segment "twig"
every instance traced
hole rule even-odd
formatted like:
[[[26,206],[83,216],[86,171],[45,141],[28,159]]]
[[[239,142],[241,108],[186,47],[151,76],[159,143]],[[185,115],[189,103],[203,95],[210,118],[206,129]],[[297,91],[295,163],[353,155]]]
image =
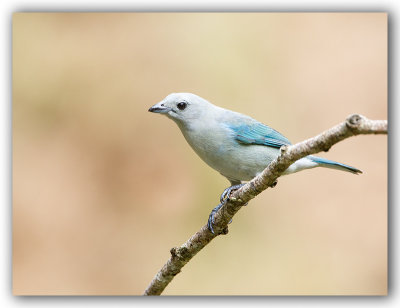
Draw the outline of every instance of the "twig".
[[[160,295],[166,287],[181,270],[183,266],[187,263],[203,248],[213,239],[220,234],[227,234],[228,230],[227,226],[230,221],[243,205],[269,187],[273,187],[276,183],[277,178],[292,164],[299,159],[311,154],[329,150],[335,144],[349,137],[362,134],[387,134],[387,120],[370,120],[363,116],[355,114],[348,117],[345,121],[314,137],[296,144],[282,147],[280,155],[260,174],[238,190],[233,192],[229,199],[221,208],[215,216],[214,230],[215,234],[211,233],[205,225],[180,247],[175,247],[170,250],[171,256],[167,262],[155,276],[145,291],[143,295]]]

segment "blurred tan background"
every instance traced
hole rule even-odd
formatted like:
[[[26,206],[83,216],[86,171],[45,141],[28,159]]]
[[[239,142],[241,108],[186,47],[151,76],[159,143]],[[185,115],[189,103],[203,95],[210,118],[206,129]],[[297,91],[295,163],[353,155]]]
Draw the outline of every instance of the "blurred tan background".
[[[169,249],[181,244],[206,223],[210,211],[218,202],[219,195],[229,182],[199,159],[187,144],[176,125],[167,118],[147,112],[148,108],[172,92],[193,92],[220,106],[247,114],[273,127],[295,142],[311,137],[345,119],[349,114],[359,113],[373,119],[387,119],[387,15],[383,13],[309,14],[221,13],[15,13],[13,20],[13,294],[58,295],[140,295],[169,256]],[[164,295],[321,295],[328,294],[381,295],[387,293],[387,136],[360,136],[343,141],[321,156],[354,166],[365,172],[359,176],[328,169],[314,169],[281,178],[276,188],[265,191],[235,216],[228,235],[217,238],[191,261],[166,289]]]

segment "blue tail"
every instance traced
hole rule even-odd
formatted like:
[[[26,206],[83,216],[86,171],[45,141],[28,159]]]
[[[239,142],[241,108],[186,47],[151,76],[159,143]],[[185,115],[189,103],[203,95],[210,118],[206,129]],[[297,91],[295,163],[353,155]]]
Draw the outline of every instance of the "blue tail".
[[[322,167],[324,167],[336,169],[353,173],[353,174],[357,174],[362,173],[362,171],[356,168],[340,163],[326,159],[310,155],[310,156],[306,157],[308,158],[314,162],[322,165]]]

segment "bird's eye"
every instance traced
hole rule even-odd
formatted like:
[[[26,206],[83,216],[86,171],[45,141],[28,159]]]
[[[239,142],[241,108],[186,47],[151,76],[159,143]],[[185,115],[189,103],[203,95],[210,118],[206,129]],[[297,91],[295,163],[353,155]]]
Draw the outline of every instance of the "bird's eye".
[[[177,104],[177,106],[179,110],[183,110],[187,107],[187,103],[185,102],[181,102]]]

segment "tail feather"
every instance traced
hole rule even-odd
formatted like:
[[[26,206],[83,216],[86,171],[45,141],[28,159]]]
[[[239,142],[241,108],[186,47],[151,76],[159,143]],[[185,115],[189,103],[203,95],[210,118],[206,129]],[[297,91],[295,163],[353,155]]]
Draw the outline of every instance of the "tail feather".
[[[354,174],[358,174],[363,172],[362,171],[356,168],[340,163],[326,159],[310,155],[310,156],[306,157],[308,158],[314,162],[320,164],[324,167],[331,168],[344,171],[350,172]]]

